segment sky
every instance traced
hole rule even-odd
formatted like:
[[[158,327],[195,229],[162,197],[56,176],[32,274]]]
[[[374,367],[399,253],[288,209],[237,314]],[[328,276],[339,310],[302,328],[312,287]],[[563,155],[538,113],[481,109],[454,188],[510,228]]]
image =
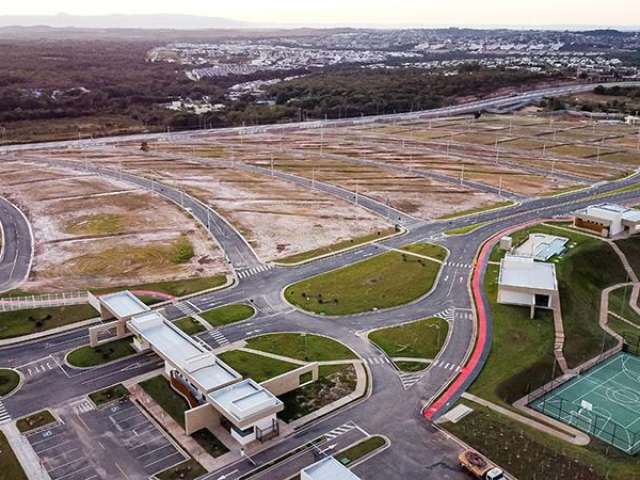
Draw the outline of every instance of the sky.
[[[111,0],[104,2],[81,0],[28,0],[19,2],[0,1],[0,15],[38,15],[64,13],[79,15],[173,13],[220,17],[259,23],[273,23],[281,25],[324,25],[433,26],[473,26],[510,25],[514,26],[541,25],[640,26],[640,8],[637,0],[524,0],[324,0],[312,2],[303,0],[182,0],[178,3],[173,0]]]

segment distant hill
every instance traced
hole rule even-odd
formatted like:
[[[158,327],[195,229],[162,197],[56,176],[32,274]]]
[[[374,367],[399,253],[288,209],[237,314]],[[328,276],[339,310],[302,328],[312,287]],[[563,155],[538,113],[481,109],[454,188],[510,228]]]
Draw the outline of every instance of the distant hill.
[[[251,27],[249,23],[223,18],[188,15],[168,14],[138,15],[121,15],[117,14],[100,16],[82,16],[63,14],[56,15],[29,16],[15,15],[0,15],[0,27],[19,26],[23,27],[40,26],[63,28],[97,28],[101,29],[122,28],[167,29],[183,29],[236,28]]]

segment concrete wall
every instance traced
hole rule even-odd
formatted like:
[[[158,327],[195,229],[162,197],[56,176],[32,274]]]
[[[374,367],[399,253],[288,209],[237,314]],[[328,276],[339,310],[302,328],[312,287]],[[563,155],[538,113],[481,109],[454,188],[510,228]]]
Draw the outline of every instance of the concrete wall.
[[[274,395],[277,396],[287,393],[296,389],[303,385],[300,380],[301,376],[310,372],[312,373],[312,379],[309,383],[317,380],[319,375],[319,367],[317,363],[313,363],[304,366],[268,380],[261,384]]]
[[[90,344],[91,347],[95,347],[115,340],[131,336],[133,335],[126,327],[125,322],[117,320],[106,324],[101,324],[89,328]],[[99,340],[99,335],[104,332],[114,329],[116,329],[115,335]]]
[[[184,415],[185,417],[185,430],[186,434],[190,435],[199,430],[206,428],[212,431],[220,425],[221,418],[219,413],[209,402],[189,410],[185,411]]]

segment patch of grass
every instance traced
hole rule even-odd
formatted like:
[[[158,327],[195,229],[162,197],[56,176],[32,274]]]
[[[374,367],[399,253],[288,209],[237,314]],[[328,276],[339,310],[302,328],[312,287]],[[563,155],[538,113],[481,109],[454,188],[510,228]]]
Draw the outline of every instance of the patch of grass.
[[[122,384],[118,384],[89,394],[89,398],[98,406],[129,396],[129,392]]]
[[[608,322],[608,326],[622,336],[630,348],[630,352],[640,354],[640,327],[635,327],[609,314]]]
[[[379,230],[373,233],[338,242],[334,244],[309,251],[285,257],[277,260],[278,263],[285,264],[294,264],[312,259],[318,257],[358,246],[359,245],[392,235],[399,232],[394,228],[386,228],[388,229]]]
[[[436,259],[437,260],[444,261],[447,255],[446,249],[438,245],[426,243],[415,243],[401,247],[401,250]]]
[[[419,372],[427,368],[430,365],[428,364],[420,362],[397,361],[395,364],[399,370],[409,373]]]
[[[188,335],[192,336],[205,331],[205,327],[197,321],[190,317],[186,317],[176,321],[173,323],[181,330]]]
[[[433,286],[441,267],[439,263],[397,252],[389,252],[349,266],[304,280],[288,287],[285,291],[287,301],[303,309],[320,314],[335,315],[345,315],[392,307],[405,304],[417,299],[428,293]]]
[[[20,419],[16,422],[16,426],[20,432],[24,433],[33,430],[40,428],[52,423],[57,422],[55,418],[49,410],[44,410]]]
[[[479,207],[466,210],[450,214],[443,216],[437,218],[440,220],[448,220],[480,213],[487,211],[510,206],[515,204],[511,201],[502,201],[483,205]]]
[[[284,410],[277,416],[286,422],[290,422],[307,415],[352,393],[356,389],[357,379],[354,367],[350,365],[328,365],[319,367],[319,377],[317,381],[294,390],[278,397],[284,404]]]
[[[455,229],[449,230],[445,232],[448,236],[464,235],[472,232],[486,225],[488,223],[484,222],[485,223],[477,223]]]
[[[640,275],[640,237],[636,236],[616,241],[616,245],[620,248],[625,255],[636,275]]]
[[[0,313],[0,339],[14,338],[30,334],[37,333],[64,326],[96,317],[98,312],[89,305],[75,305],[71,306],[44,308],[23,310],[12,312],[4,312]]]
[[[197,462],[192,458],[176,466],[155,475],[159,480],[194,480],[208,472]]]
[[[344,465],[348,465],[352,463],[382,447],[386,444],[386,440],[382,436],[372,436],[341,452],[334,456],[337,460]]]
[[[28,478],[24,472],[21,465],[11,447],[4,433],[0,432],[0,464],[2,467],[0,470],[0,480],[28,480]]]
[[[174,420],[184,428],[184,412],[189,409],[189,405],[185,399],[172,389],[167,379],[160,375],[144,381],[139,384],[142,389],[162,407],[164,411],[170,415]]]
[[[201,317],[213,326],[222,326],[248,319],[255,313],[255,309],[252,306],[244,304],[230,304],[207,311],[200,314]]]
[[[191,435],[201,447],[203,447],[209,454],[215,458],[221,456],[229,451],[221,441],[212,433],[207,429],[201,429]]]
[[[448,331],[448,324],[444,319],[434,317],[406,324],[374,331],[369,334],[369,339],[376,344],[390,357],[408,357],[430,359],[435,358],[446,340]]]
[[[620,288],[611,291],[609,295],[609,311],[617,314],[630,321],[638,326],[638,333],[640,333],[640,315],[633,310],[629,304],[630,299],[633,288],[632,286],[628,286]]]
[[[20,377],[16,371],[9,369],[0,369],[0,398],[12,392],[18,385],[20,381]]]
[[[97,235],[111,235],[119,233],[123,231],[123,216],[116,214],[108,214],[99,214],[79,217],[67,223],[65,227],[66,232],[75,235],[86,235],[90,236]]]
[[[565,336],[564,354],[570,368],[578,365],[600,353],[604,349],[612,348],[616,341],[599,327],[599,317],[601,293],[607,286],[626,281],[627,275],[621,262],[613,250],[607,243],[594,239],[590,239],[567,253],[563,260],[557,264],[557,275],[560,295]]]
[[[320,361],[346,360],[358,358],[354,352],[346,346],[341,343],[329,338],[310,334],[304,335],[293,333],[279,333],[277,334],[270,334],[252,338],[247,341],[248,348],[284,356],[307,362]]]
[[[570,478],[574,480],[626,480],[637,477],[638,469],[638,461],[636,457],[626,455],[595,440],[587,447],[575,446],[515,421],[476,404],[468,404],[475,410],[455,424],[450,422],[442,425],[449,431],[507,470],[521,480],[538,480],[542,479],[559,480]]]
[[[119,359],[123,358],[136,353],[131,344],[131,338],[126,338],[117,340],[95,347],[85,346],[74,350],[68,354],[67,361],[73,366],[83,368],[97,366]]]
[[[180,238],[175,241],[173,245],[173,251],[172,262],[176,264],[181,264],[189,262],[194,256],[194,251],[192,243],[186,235],[181,235]]]
[[[259,383],[298,368],[298,365],[251,353],[237,350],[231,350],[223,353],[219,355],[220,358],[244,377],[250,378]]]

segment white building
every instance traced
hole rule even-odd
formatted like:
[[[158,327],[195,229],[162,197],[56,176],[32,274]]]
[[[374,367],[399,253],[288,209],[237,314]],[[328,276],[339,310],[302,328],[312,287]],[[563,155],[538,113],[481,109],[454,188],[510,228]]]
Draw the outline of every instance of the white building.
[[[558,288],[556,276],[555,265],[550,263],[536,262],[533,257],[529,256],[524,257],[508,254],[501,261],[498,285],[498,292],[497,301],[501,304],[529,306],[531,310],[532,319],[536,308],[550,309],[554,307],[554,300],[558,298]]]
[[[99,297],[90,295],[90,304],[100,311],[104,321],[115,317],[115,321],[90,328],[91,345],[96,346],[113,340],[133,335],[133,347],[139,351],[152,350],[164,360],[164,374],[173,389],[189,403],[190,409],[185,412],[185,433],[191,434],[204,428],[212,430],[222,426],[241,446],[256,441],[266,441],[278,435],[280,431],[277,414],[284,409],[283,403],[276,397],[318,379],[318,363],[311,363],[259,384],[249,379],[243,380],[241,375],[205,347],[183,332],[159,312],[149,308],[130,292],[124,291]],[[108,338],[101,338],[105,333],[109,333]]]
[[[601,204],[587,207],[579,211],[575,212],[573,225],[577,228],[589,231],[607,238],[611,238],[623,233],[635,234],[640,232],[640,210],[632,209],[613,204]]]
[[[540,233],[532,233],[525,242],[514,249],[513,253],[518,256],[532,257],[534,260],[544,262],[548,260],[552,257],[561,254],[564,250],[569,240],[568,238]]]
[[[630,115],[625,117],[625,123],[628,125],[633,125],[631,126],[640,125],[640,116],[639,116]]]
[[[300,480],[360,480],[360,478],[354,474],[346,467],[339,462],[333,457],[329,456],[310,466],[305,468],[300,471]]]

